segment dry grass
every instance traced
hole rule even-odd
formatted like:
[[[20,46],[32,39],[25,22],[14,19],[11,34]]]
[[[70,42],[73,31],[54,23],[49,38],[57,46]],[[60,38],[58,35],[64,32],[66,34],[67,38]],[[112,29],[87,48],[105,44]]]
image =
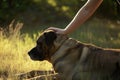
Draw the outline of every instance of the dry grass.
[[[14,21],[12,21],[10,25],[9,25],[7,29],[2,29],[1,27],[0,32],[0,75],[1,79],[9,77],[10,78],[14,76],[19,73],[26,72],[33,70],[46,70],[51,69],[52,65],[45,61],[43,62],[37,62],[37,61],[35,62],[31,60],[27,54],[27,53],[29,50],[30,49],[35,45],[35,41],[37,38],[37,34],[33,34],[33,37],[30,37],[29,34],[23,34],[23,36],[20,32],[21,27],[22,29],[23,24],[21,23],[16,23],[16,25]]]
[[[17,74],[27,72],[34,70],[48,70],[52,68],[52,65],[49,63],[45,61],[43,62],[36,61],[36,62],[31,60],[27,54],[28,51],[34,46],[35,46],[35,42],[39,33],[33,34],[32,38],[29,34],[21,34],[20,31],[23,25],[22,23],[17,23],[14,21],[12,21],[10,25],[5,29],[0,28],[0,80],[4,78],[9,78],[9,79]],[[118,25],[114,25],[113,23],[104,21],[96,20],[97,19],[93,20],[95,21],[89,22],[85,24],[78,30],[72,35],[71,36],[83,42],[92,43],[102,47],[116,48],[120,48],[120,34],[119,29],[120,31],[120,26]],[[64,26],[62,25],[57,25],[60,26]],[[12,78],[11,80],[13,80]]]

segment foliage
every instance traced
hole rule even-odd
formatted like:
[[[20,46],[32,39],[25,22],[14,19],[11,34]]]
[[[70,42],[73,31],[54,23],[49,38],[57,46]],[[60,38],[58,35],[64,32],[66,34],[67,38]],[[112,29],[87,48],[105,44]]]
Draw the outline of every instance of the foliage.
[[[11,0],[13,1],[9,0],[0,0],[0,20],[4,22],[4,21],[11,20],[16,17],[17,14],[22,11],[27,9],[27,6],[31,6],[30,5],[32,2],[29,0],[20,1],[22,0]]]
[[[0,0],[0,25],[2,22],[2,24],[6,22],[6,23],[11,21],[12,19],[16,18],[21,19],[21,17],[25,14],[23,13],[29,11],[26,16],[30,17],[34,16],[39,15],[37,16],[39,19],[43,19],[40,21],[54,21],[58,20],[57,21],[61,21],[61,19],[67,20],[73,17],[80,8],[87,0]],[[116,0],[103,0],[103,2],[99,9],[97,11],[97,15],[102,16],[108,18],[113,18],[111,19],[118,17],[119,17],[120,9],[120,4],[119,6],[116,2]],[[32,16],[29,14],[32,13],[33,13]],[[34,13],[36,12],[37,14]],[[59,20],[58,19],[59,17]]]
[[[120,15],[120,6],[117,2],[116,0],[103,0],[103,2],[100,7],[98,11],[99,14],[101,14],[101,16],[111,19],[117,18],[118,19],[117,17],[119,17],[120,20],[119,13]]]

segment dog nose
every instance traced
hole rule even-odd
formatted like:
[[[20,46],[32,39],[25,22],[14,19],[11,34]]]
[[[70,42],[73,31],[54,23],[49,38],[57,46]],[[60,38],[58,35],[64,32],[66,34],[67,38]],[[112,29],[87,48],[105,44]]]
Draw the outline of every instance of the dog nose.
[[[30,55],[30,52],[27,53]]]

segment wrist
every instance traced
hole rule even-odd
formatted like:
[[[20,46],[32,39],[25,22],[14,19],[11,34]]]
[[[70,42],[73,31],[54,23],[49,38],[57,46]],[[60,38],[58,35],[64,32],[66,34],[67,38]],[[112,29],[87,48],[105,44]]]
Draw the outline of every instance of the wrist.
[[[63,31],[64,34],[67,35],[69,34],[69,31],[65,28]]]

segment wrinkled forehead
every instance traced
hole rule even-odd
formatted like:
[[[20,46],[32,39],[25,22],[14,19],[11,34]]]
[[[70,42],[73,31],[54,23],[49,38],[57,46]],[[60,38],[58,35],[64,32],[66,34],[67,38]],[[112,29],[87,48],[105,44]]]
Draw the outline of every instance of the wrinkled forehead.
[[[39,43],[39,42],[43,42],[45,39],[45,37],[42,33],[37,40],[36,42]]]
[[[44,40],[44,36],[40,36],[37,41],[38,42],[42,42]]]

